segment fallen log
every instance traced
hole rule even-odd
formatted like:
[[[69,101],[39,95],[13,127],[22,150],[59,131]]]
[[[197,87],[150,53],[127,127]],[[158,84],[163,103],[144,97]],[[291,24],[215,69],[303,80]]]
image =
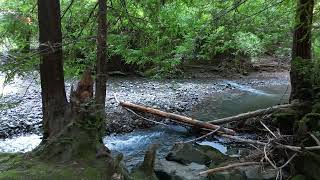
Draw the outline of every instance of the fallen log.
[[[220,126],[212,124],[194,119],[185,116],[179,115],[173,113],[169,113],[159,110],[134,104],[129,102],[119,102],[119,103],[121,106],[142,112],[150,113],[156,115],[166,118],[170,119],[189,125],[203,129],[214,130],[219,129],[219,131],[228,134],[235,134],[235,131],[231,130],[233,129],[224,128]]]
[[[245,113],[239,114],[235,116],[228,117],[214,120],[210,121],[208,121],[208,123],[215,124],[223,124],[238,121],[245,120],[250,118],[255,117],[268,113],[272,113],[278,111],[279,109],[292,107],[295,104],[282,104],[284,105],[279,105],[270,107],[265,109],[260,109],[258,110]]]

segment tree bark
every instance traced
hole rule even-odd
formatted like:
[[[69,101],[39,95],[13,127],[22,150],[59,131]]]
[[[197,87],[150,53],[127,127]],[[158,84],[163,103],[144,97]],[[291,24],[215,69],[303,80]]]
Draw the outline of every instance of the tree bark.
[[[44,134],[43,138],[44,142],[48,137],[49,138],[62,128],[65,125],[64,118],[63,118],[67,102],[65,90],[63,70],[62,39],[61,25],[60,16],[60,5],[59,0],[38,0],[38,10],[39,30],[40,32],[39,37],[41,57],[40,68],[40,72],[42,96],[43,120],[43,126]]]
[[[313,16],[314,0],[298,0],[293,38],[292,54],[291,69],[290,75],[292,88],[291,95],[290,99],[291,101],[296,99],[304,101],[309,100],[313,97],[310,92],[312,88],[310,67],[311,67],[312,52],[311,47],[312,45],[311,38],[312,22]]]
[[[106,17],[107,9],[106,0],[98,0],[99,9],[98,16],[98,28],[97,47],[96,76],[96,87],[95,100],[98,107],[98,111],[100,112],[103,117],[104,115],[105,102],[106,94],[106,74],[107,76],[106,67],[106,56],[107,42],[106,44],[107,32]]]

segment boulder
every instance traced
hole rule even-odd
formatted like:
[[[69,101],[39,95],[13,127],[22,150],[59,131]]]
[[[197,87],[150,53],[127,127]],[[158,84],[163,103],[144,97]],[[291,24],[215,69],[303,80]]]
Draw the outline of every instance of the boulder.
[[[172,161],[168,161],[164,159],[157,159],[156,161],[155,168],[155,172],[159,180],[207,180],[207,176],[201,176],[200,177],[199,172],[204,171],[209,169],[204,165],[202,165],[195,163],[191,163],[187,165],[183,165],[179,163]]]
[[[239,167],[238,169],[245,174],[247,180],[272,180],[276,179],[277,175],[277,170],[273,169],[262,169],[261,166],[257,165],[255,165],[253,166]]]
[[[212,162],[220,163],[228,159],[229,157],[223,154],[214,148],[210,146],[204,145],[195,145],[188,143],[185,143],[181,144],[175,144],[172,149],[168,154],[165,159],[169,161],[174,161],[179,163],[182,164],[187,165],[193,162],[199,164],[204,165],[208,165]]]
[[[238,170],[230,170],[228,171],[220,172],[209,175],[207,179],[210,180],[246,180],[246,177],[244,173]]]

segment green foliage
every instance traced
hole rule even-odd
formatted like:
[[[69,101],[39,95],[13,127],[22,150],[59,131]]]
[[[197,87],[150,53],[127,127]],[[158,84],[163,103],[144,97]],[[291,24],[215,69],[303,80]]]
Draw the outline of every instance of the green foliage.
[[[288,58],[291,47],[291,32],[293,24],[295,8],[295,1],[289,0],[282,1],[274,0],[265,0],[249,1],[237,6],[238,1],[214,1],[168,0],[164,1],[156,0],[117,0],[108,2],[108,57],[119,56],[129,64],[136,64],[144,70],[153,69],[158,74],[176,73],[181,63],[187,61],[202,61],[221,62],[221,55],[232,58],[243,56],[249,58],[264,55],[264,53],[272,54],[280,58]],[[0,0],[0,4],[4,12],[0,19],[0,44],[10,44],[9,53],[13,58],[9,58],[2,65],[0,70],[9,73],[11,77],[19,73],[23,73],[35,69],[39,63],[38,53],[36,52],[38,35],[36,0],[23,1],[17,0],[6,1]],[[72,0],[62,0],[61,5],[63,40],[66,75],[71,77],[80,74],[86,66],[94,66],[96,56],[95,52],[96,46],[95,36],[97,29],[97,9],[95,0],[76,0],[67,11]],[[25,23],[24,18],[30,18],[32,23]],[[315,54],[320,55],[320,48],[315,48]],[[317,14],[314,21],[318,21]],[[314,43],[319,44],[318,40]]]
[[[237,32],[234,36],[235,36],[235,49],[237,49],[236,54],[243,54],[250,57],[254,57],[259,55],[263,53],[264,52],[263,45],[260,38],[256,35],[252,33],[248,32],[248,33],[241,32]]]

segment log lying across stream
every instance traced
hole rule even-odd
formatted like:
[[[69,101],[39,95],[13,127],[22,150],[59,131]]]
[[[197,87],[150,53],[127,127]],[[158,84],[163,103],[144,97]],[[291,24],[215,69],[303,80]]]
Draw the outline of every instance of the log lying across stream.
[[[188,125],[197,127],[202,129],[213,130],[219,129],[219,131],[227,134],[231,134],[233,135],[236,133],[232,129],[224,128],[220,126],[212,124],[194,119],[185,116],[179,115],[172,113],[165,112],[157,109],[146,107],[139,105],[134,104],[129,102],[119,102],[121,106],[134,110],[136,110],[142,112],[150,113],[156,115],[166,118],[174,120]]]
[[[282,104],[284,105],[279,105],[270,107],[265,109],[261,109],[254,111],[249,112],[240,114],[234,116],[218,119],[210,121],[208,121],[208,123],[217,124],[224,124],[232,122],[244,120],[254,117],[260,116],[260,115],[273,113],[279,110],[279,109],[292,107],[292,106],[296,104]]]

